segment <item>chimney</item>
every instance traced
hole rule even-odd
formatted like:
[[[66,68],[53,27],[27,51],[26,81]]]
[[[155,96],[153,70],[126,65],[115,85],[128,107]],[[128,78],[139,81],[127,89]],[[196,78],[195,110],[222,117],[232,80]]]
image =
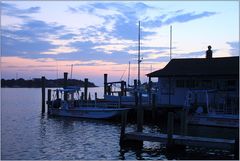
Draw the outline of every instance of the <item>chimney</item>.
[[[211,46],[209,44],[208,49],[206,52],[206,59],[211,59],[212,57],[212,53]]]

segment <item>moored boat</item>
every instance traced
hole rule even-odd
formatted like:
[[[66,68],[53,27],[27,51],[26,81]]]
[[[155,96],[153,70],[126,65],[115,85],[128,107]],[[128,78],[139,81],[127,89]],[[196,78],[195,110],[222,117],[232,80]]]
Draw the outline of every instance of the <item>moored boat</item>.
[[[239,126],[239,111],[237,102],[238,102],[235,97],[222,97],[218,90],[192,90],[188,92],[187,99],[185,103],[185,107],[187,108],[189,112],[189,116],[188,120],[189,124],[197,125],[212,126],[223,127],[238,128]]]
[[[49,102],[48,103],[49,107],[48,110],[49,115],[59,116],[76,117],[82,118],[99,119],[106,119],[114,117],[120,114],[125,111],[129,110],[131,108],[120,108],[120,106],[111,104],[105,104],[107,103],[101,104],[97,104],[95,100],[95,104],[92,100],[91,102],[81,100],[79,96],[79,92],[80,88],[70,87],[72,88],[67,88],[54,90],[53,99]]]

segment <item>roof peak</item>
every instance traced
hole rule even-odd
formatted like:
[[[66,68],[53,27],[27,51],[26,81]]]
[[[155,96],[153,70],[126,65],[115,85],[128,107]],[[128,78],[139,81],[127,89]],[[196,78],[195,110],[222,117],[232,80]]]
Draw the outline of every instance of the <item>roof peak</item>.
[[[170,59],[173,60],[208,60],[205,58],[172,58],[174,59]],[[226,59],[235,58],[239,58],[239,56],[233,56],[229,57],[216,57],[210,58],[214,60],[217,59]]]

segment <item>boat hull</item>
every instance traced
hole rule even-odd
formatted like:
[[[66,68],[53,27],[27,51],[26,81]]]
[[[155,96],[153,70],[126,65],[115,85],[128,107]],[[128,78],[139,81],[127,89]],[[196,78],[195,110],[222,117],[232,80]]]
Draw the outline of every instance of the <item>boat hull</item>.
[[[49,110],[49,114],[52,115],[59,116],[76,117],[83,118],[100,119],[106,119],[111,118],[120,114],[124,111],[129,110],[128,108],[118,108],[120,109],[112,108],[102,108],[88,107],[84,107],[82,108],[68,109],[64,109],[50,108]]]

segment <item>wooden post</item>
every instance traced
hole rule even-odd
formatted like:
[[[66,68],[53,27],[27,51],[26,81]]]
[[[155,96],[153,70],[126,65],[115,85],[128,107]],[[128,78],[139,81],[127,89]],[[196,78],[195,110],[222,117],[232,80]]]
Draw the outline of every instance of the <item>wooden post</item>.
[[[56,98],[59,99],[59,90],[57,88],[56,93]]]
[[[236,140],[235,138],[234,149],[234,158],[235,160],[239,160],[239,136],[237,136]]]
[[[84,97],[84,92],[81,92],[81,101],[83,101]]]
[[[106,74],[104,74],[104,95],[108,94],[107,93],[107,79],[108,75]]]
[[[152,90],[152,84],[151,77],[149,77],[148,90],[148,96],[149,106],[151,104],[152,100],[152,95],[151,92],[152,94],[151,88]]]
[[[157,113],[156,104],[156,95],[154,92],[152,95],[152,104],[151,102],[152,106],[152,121],[155,122],[156,120]]]
[[[106,87],[107,89],[107,94],[110,95],[111,95],[111,85],[110,85]]]
[[[127,111],[123,111],[121,114],[121,129],[120,140],[124,138],[125,133],[125,129],[127,120]]]
[[[95,99],[97,102],[97,92],[95,92]]]
[[[139,93],[139,103],[137,109],[137,132],[142,132],[143,128],[143,113],[142,98],[142,93]]]
[[[124,82],[124,96],[128,95],[127,94],[127,89],[126,91],[127,86],[125,80]]]
[[[138,105],[138,99],[137,86],[137,80],[135,78],[134,83],[134,89],[135,103],[136,108]]]
[[[168,120],[167,131],[168,141],[168,145],[171,145],[173,142],[173,138],[174,124],[174,116],[173,112],[168,112]]]
[[[51,104],[51,89],[48,89],[48,99],[47,103],[48,107],[48,115],[50,111],[49,109],[51,106],[50,102]]]
[[[91,95],[89,91],[88,100],[91,101]]]
[[[118,106],[120,109],[122,102],[122,97],[123,96],[119,95],[119,102]]]
[[[134,79],[134,88],[136,91],[137,87],[137,81],[138,80]]]
[[[45,113],[45,78],[43,75],[41,79],[42,91],[42,113]]]
[[[121,91],[120,95],[123,96],[124,94],[124,81],[121,81]]]
[[[68,87],[67,86],[67,78],[68,80],[67,76],[68,78],[68,73],[66,72],[64,72],[64,88]],[[67,101],[67,92],[64,92],[64,100]]]
[[[97,105],[97,92],[95,92],[95,108]]]
[[[84,81],[84,100],[87,101],[88,91],[88,78],[85,78]]]
[[[187,112],[184,108],[181,112],[181,135],[187,135],[187,128],[188,124],[187,117]]]
[[[83,103],[84,101],[84,92],[81,92],[81,102],[82,106],[85,104]]]

